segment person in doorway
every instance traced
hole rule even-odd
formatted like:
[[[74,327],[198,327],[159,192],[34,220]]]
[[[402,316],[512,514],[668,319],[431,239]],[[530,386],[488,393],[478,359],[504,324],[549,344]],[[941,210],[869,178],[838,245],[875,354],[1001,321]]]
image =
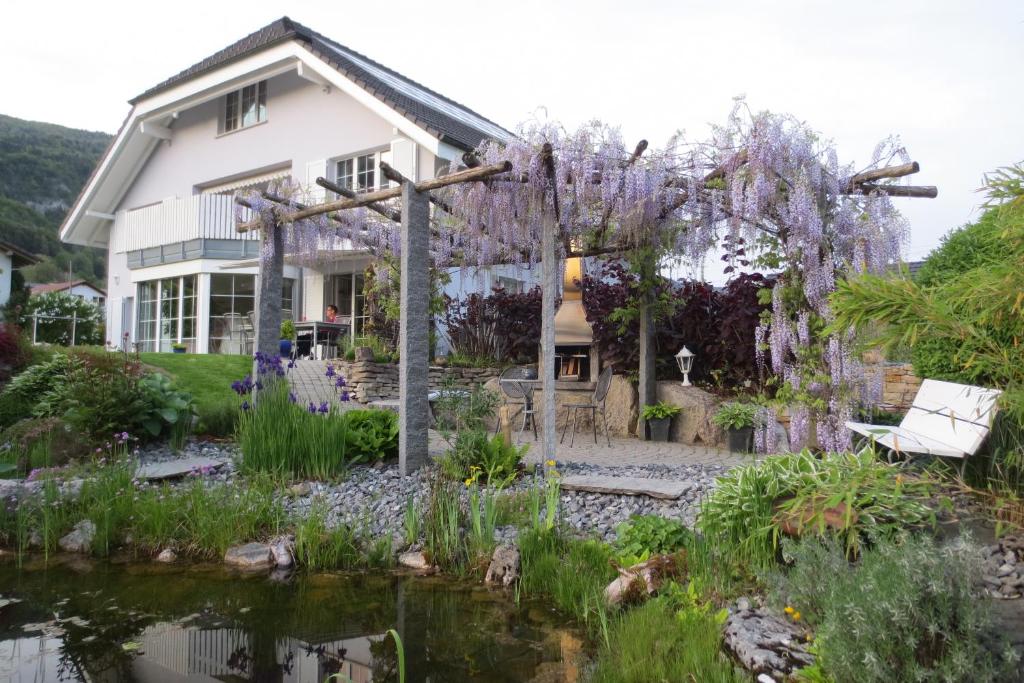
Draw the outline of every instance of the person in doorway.
[[[317,344],[326,344],[328,349],[336,349],[338,337],[338,331],[335,329],[328,329],[319,331],[317,338]],[[325,309],[324,318],[324,322],[329,323],[338,323],[338,309],[336,305],[332,304],[328,304]],[[334,356],[330,352],[328,356]]]

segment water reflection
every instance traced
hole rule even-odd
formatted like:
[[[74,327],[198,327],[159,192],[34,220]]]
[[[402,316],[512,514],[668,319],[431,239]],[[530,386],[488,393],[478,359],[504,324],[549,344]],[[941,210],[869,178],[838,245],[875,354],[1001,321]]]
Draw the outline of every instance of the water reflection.
[[[189,571],[150,565],[29,567],[22,571],[0,563],[0,597],[22,600],[0,608],[0,682],[80,681],[104,682],[257,681],[320,683],[336,672],[356,683],[397,681],[397,651],[386,630],[396,627],[405,642],[408,681],[532,681],[536,683],[576,683],[584,646],[576,633],[540,604],[514,606],[507,598],[475,587],[448,583],[438,579],[330,574],[291,578],[286,582],[227,574],[217,567]]]

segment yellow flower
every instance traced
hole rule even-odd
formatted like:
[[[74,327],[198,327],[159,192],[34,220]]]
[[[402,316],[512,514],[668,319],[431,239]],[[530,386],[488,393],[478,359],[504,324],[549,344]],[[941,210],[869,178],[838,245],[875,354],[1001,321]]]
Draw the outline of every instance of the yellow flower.
[[[807,633],[805,636],[805,640],[806,642],[810,642],[812,639],[812,635],[811,633]]]
[[[555,460],[551,459],[550,459],[546,461],[546,465],[549,467],[554,467],[556,464]]]
[[[901,474],[897,474],[896,478],[896,482],[898,486],[899,485],[902,484],[903,480],[903,475]]]
[[[473,482],[472,478],[467,478],[464,483],[465,483],[466,487],[470,487],[471,486]]]
[[[791,606],[787,606],[783,609],[785,613],[791,615],[793,614],[795,610]]]
[[[801,617],[801,613],[798,611],[794,611],[791,616],[794,621],[799,621]]]

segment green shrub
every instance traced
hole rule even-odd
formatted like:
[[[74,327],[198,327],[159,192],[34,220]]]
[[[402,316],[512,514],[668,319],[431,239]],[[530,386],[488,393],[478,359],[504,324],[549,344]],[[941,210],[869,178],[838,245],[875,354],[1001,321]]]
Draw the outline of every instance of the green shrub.
[[[26,476],[34,469],[61,466],[89,454],[88,444],[84,443],[63,419],[52,418],[31,418],[19,421],[0,434],[0,461],[16,464],[15,471],[22,476]]]
[[[518,446],[512,444],[506,445],[502,435],[489,436],[487,432],[480,429],[467,429],[457,433],[453,447],[444,457],[441,462],[442,471],[450,478],[459,481],[474,479],[478,476],[487,484],[493,486],[503,486],[512,481],[518,474],[522,460],[529,447],[528,445]]]
[[[673,418],[681,412],[681,408],[677,406],[661,401],[653,405],[645,405],[641,415],[642,419],[646,421]]]
[[[343,416],[347,426],[346,437],[346,457],[355,462],[359,462],[383,459],[397,456],[398,446],[398,417],[395,411],[375,409],[353,409],[345,412]]]
[[[18,421],[32,416],[43,417],[59,416],[63,412],[60,406],[51,407],[46,402],[47,395],[56,388],[65,386],[65,378],[78,366],[79,362],[62,353],[56,353],[36,364],[32,365],[14,377],[0,394],[0,429],[9,427]]]
[[[934,523],[934,513],[928,505],[931,489],[927,482],[904,474],[899,468],[881,462],[872,449],[865,449],[855,454],[835,454],[819,457],[807,450],[800,453],[771,456],[758,463],[735,468],[717,480],[715,489],[701,507],[697,525],[712,544],[754,567],[767,567],[775,562],[783,518],[787,519],[804,533],[839,535],[849,553],[855,554],[865,540],[876,540],[910,527]],[[834,519],[835,506],[842,506],[842,520]]]
[[[755,403],[732,402],[722,403],[712,417],[712,421],[724,429],[740,429],[754,426],[759,408]]]
[[[614,547],[619,557],[620,564],[629,565],[644,561],[652,555],[673,553],[689,544],[693,539],[693,534],[682,522],[655,515],[635,516],[617,526],[617,536]]]
[[[811,539],[784,543],[784,554],[793,562],[790,569],[767,575],[771,599],[779,609],[786,605],[797,611],[814,632],[819,659],[816,667],[836,681],[886,682],[937,680],[946,681],[981,681],[1014,680],[1007,662],[987,650],[982,642],[991,628],[987,602],[972,594],[980,566],[976,548],[965,542],[939,547],[932,539],[922,536],[884,542],[864,551],[859,563],[849,564],[842,547],[834,542]]]

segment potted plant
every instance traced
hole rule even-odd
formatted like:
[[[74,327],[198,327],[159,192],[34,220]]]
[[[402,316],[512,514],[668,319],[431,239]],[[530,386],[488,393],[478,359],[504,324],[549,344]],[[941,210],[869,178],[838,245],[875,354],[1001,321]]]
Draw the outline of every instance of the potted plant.
[[[736,453],[745,453],[751,450],[753,434],[758,407],[755,403],[727,402],[721,405],[713,416],[712,421],[727,432],[729,451]]]
[[[283,357],[291,357],[293,341],[295,337],[295,330],[294,323],[290,320],[284,320],[281,325],[279,348],[280,355]]]
[[[647,423],[651,440],[656,441],[665,442],[669,441],[670,426],[672,418],[680,413],[682,409],[677,406],[666,403],[662,401],[656,404],[644,406],[642,413],[642,417]]]
[[[186,353],[187,349],[187,345],[184,343],[178,342],[172,344],[172,352],[178,354],[182,354]]]

